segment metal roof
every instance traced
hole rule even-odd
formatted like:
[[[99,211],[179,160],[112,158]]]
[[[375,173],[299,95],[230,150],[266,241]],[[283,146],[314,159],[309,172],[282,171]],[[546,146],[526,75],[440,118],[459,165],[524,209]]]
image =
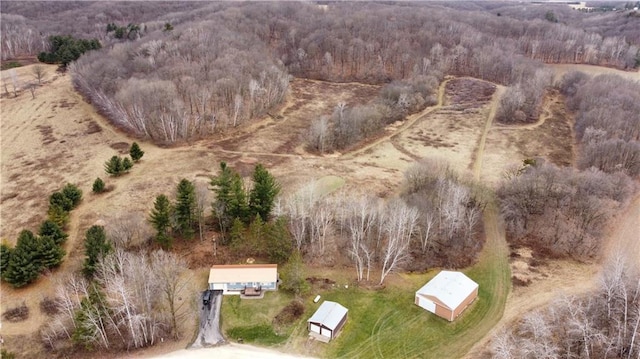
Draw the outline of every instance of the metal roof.
[[[333,332],[336,328],[349,310],[338,303],[330,301],[324,301],[308,321],[309,322],[318,323],[332,330]]]
[[[256,282],[276,282],[278,277],[277,270],[277,264],[257,264],[253,265],[215,265],[211,267],[208,283],[233,283]]]
[[[416,295],[420,294],[432,296],[436,298],[452,310],[458,307],[479,285],[461,272],[449,271],[442,271],[433,278],[416,292]]]

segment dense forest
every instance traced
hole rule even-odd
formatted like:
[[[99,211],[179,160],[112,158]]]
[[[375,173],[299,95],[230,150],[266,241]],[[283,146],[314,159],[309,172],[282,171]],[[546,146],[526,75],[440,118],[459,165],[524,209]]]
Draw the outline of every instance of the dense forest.
[[[48,48],[47,36],[62,32],[85,38],[96,38],[105,45],[103,50],[88,54],[71,66],[74,83],[114,124],[139,136],[149,137],[160,143],[172,143],[201,137],[259,116],[283,102],[290,76],[345,82],[354,81],[380,84],[398,82],[390,102],[414,112],[427,105],[434,86],[423,88],[415,84],[434,84],[446,74],[475,77],[510,86],[497,118],[506,123],[531,121],[537,118],[544,89],[551,81],[550,74],[542,69],[541,63],[584,63],[628,69],[638,66],[640,41],[629,29],[635,18],[629,14],[575,14],[562,7],[555,7],[553,20],[533,5],[525,6],[527,16],[504,4],[483,5],[426,3],[366,4],[335,3],[320,6],[309,3],[279,3],[259,4],[195,3],[152,5],[141,3],[127,3],[115,10],[98,3],[51,3],[38,7],[22,3],[3,2],[3,54],[5,58],[37,53]],[[371,106],[362,116],[361,122],[379,122],[390,117],[388,108]],[[577,27],[601,16],[608,19],[586,31]],[[53,15],[70,21],[51,22]],[[327,121],[328,125],[336,127],[335,121]]]

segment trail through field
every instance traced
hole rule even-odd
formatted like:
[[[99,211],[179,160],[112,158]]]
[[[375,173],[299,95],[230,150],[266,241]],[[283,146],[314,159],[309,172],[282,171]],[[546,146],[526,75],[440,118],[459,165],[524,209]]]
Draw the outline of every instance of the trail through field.
[[[480,180],[480,171],[482,164],[486,142],[487,135],[492,126],[501,98],[505,91],[505,87],[497,85],[496,91],[494,92],[491,103],[489,112],[480,140],[475,156],[475,161],[473,167],[473,172],[475,180]]]

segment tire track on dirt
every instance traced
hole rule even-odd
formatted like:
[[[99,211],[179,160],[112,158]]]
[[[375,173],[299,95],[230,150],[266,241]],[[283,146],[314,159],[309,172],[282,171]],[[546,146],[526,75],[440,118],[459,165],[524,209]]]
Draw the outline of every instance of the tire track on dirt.
[[[497,86],[496,90],[493,95],[489,112],[480,140],[475,156],[475,161],[473,167],[474,178],[479,181],[480,177],[480,171],[482,164],[482,159],[484,154],[484,150],[486,145],[486,140],[488,133],[492,126],[501,98],[505,91],[505,87],[503,86],[495,85]]]

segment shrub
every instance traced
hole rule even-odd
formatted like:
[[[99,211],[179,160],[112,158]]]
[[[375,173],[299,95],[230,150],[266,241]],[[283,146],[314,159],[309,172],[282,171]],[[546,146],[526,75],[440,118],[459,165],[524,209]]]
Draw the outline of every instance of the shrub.
[[[97,194],[97,193],[101,193],[105,191],[105,184],[103,180],[99,177],[97,177],[92,186],[92,191]]]
[[[14,323],[23,321],[29,318],[29,309],[24,302],[20,306],[10,309],[6,310],[2,315],[3,319]]]

